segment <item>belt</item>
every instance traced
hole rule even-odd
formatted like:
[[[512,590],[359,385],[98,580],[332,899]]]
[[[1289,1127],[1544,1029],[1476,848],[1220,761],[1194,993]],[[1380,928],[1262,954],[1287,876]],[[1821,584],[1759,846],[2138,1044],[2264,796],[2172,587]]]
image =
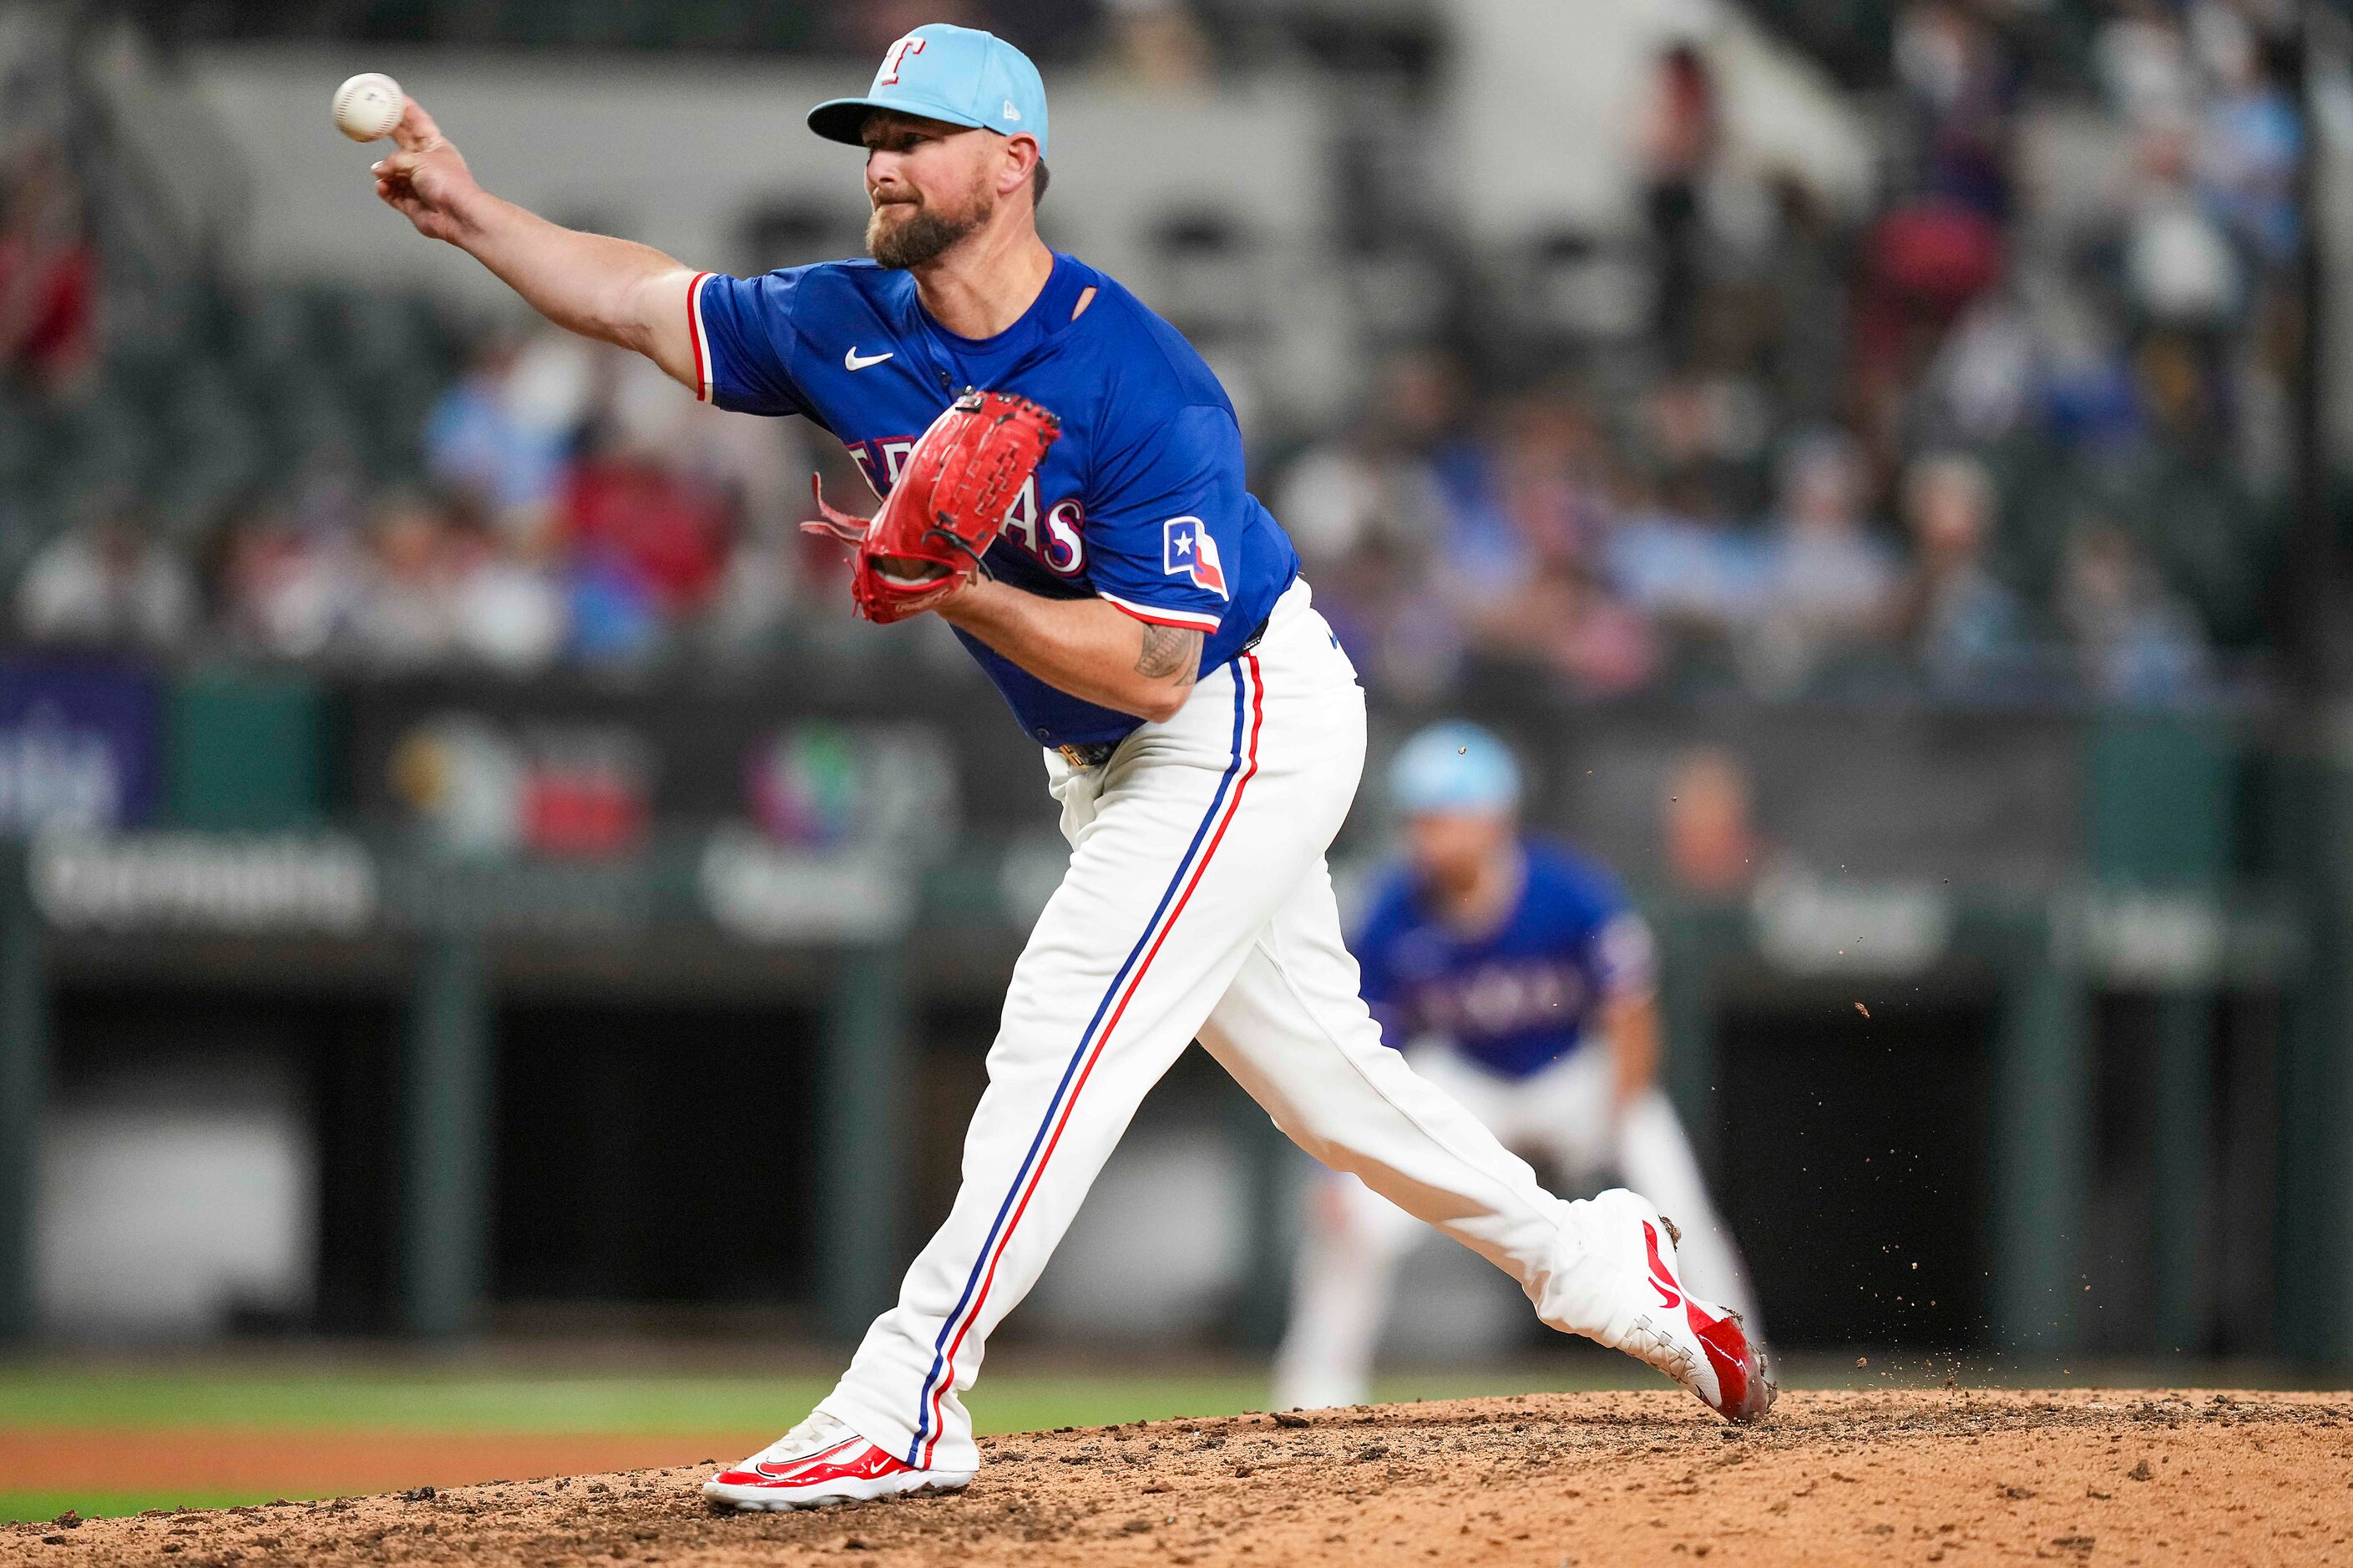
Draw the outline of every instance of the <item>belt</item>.
[[[1118,742],[1058,745],[1053,748],[1071,767],[1083,772],[1105,765],[1117,748]],[[1255,647],[1266,634],[1271,619],[1271,611],[1269,616],[1261,620],[1236,652],[1246,652]]]

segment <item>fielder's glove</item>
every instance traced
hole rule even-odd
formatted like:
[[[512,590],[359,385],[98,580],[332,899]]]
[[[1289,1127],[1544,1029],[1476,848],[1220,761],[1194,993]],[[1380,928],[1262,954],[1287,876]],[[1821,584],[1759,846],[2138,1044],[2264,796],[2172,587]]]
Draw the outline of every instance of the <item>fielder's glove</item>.
[[[937,418],[911,451],[882,509],[870,520],[844,514],[825,504],[819,483],[812,481],[821,519],[802,523],[805,531],[840,539],[857,549],[851,593],[859,614],[881,625],[902,620],[937,605],[976,574],[987,575],[982,560],[1025,485],[1060,431],[1059,418],[1029,401],[1011,395],[966,390]]]

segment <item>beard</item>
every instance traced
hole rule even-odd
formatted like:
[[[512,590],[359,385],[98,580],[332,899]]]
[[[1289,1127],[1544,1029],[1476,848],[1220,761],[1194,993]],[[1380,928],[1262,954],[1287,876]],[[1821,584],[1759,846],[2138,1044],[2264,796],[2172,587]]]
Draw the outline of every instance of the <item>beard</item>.
[[[922,204],[900,202],[875,206],[866,232],[866,245],[871,258],[886,269],[906,269],[923,266],[940,258],[989,220],[993,209],[982,205],[960,218],[951,218],[934,212]],[[883,214],[892,206],[912,206],[912,213],[893,224],[886,225]]]

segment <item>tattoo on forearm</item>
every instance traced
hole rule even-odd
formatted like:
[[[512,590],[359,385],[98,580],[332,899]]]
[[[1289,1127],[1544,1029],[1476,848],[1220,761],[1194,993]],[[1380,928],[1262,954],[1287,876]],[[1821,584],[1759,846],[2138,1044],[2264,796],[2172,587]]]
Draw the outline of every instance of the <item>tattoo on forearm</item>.
[[[1197,678],[1203,635],[1200,631],[1146,624],[1144,627],[1141,647],[1134,668],[1136,673],[1155,679],[1181,675],[1180,685],[1191,686]]]

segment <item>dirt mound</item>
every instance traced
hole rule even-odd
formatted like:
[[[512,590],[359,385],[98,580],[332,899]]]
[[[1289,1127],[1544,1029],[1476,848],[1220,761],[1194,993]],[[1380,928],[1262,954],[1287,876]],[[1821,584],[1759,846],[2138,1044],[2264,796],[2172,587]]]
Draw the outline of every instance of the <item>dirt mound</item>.
[[[775,1563],[839,1556],[877,1564],[1685,1564],[1711,1555],[1743,1565],[1881,1561],[1980,1563],[2006,1554],[2099,1563],[2348,1561],[2353,1549],[2353,1397],[2341,1395],[1958,1392],[1789,1394],[1764,1426],[1729,1429],[1678,1393],[1558,1394],[1271,1416],[1161,1422],[990,1439],[983,1474],[965,1493],[788,1515],[714,1515],[698,1499],[699,1468],[472,1487],[441,1492],[16,1528],[0,1534],[0,1563],[196,1565],[278,1563]]]

